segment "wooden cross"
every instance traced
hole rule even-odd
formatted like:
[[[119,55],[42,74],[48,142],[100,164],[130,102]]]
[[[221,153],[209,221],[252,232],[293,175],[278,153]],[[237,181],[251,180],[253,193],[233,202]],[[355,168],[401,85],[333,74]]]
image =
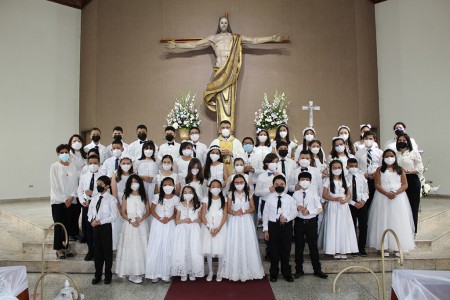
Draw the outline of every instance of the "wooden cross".
[[[320,110],[320,106],[315,106],[313,105],[313,101],[309,101],[309,105],[307,106],[302,106],[302,110],[307,111],[309,111],[309,127],[313,128],[313,112],[314,110],[318,111]]]

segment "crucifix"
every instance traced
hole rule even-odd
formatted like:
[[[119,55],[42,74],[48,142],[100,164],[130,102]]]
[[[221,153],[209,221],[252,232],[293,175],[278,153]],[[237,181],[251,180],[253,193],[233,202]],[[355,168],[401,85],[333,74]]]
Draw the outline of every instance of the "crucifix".
[[[235,130],[235,116],[237,85],[242,59],[242,45],[249,44],[276,43],[289,43],[289,38],[283,37],[279,34],[265,37],[248,37],[241,35],[232,33],[228,18],[228,13],[224,16],[220,17],[216,34],[203,38],[175,39],[161,39],[160,42],[165,44],[166,49],[203,49],[211,46],[215,52],[216,58],[216,63],[214,67],[214,76],[212,82],[208,84],[204,96],[204,103],[206,107],[217,115],[217,122],[218,126],[222,121],[229,121],[231,124],[231,131]]]
[[[313,127],[313,112],[314,110],[318,111],[320,110],[320,106],[315,106],[313,105],[313,101],[309,101],[309,105],[307,106],[302,106],[302,110],[307,111],[309,111],[309,123],[308,127],[314,128]]]

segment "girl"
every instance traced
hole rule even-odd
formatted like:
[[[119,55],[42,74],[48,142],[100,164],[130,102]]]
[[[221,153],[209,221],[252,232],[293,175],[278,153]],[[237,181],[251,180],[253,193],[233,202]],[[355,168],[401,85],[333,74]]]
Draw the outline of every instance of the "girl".
[[[187,176],[188,166],[190,161],[193,157],[193,147],[191,143],[189,142],[182,142],[180,146],[179,153],[180,156],[176,161],[177,168],[177,172],[181,178],[185,178]]]
[[[369,211],[368,228],[368,245],[384,252],[384,256],[389,256],[389,251],[395,251],[396,256],[399,256],[397,244],[393,236],[388,234],[385,241],[385,249],[381,249],[381,237],[385,229],[389,228],[395,231],[399,239],[402,251],[407,252],[415,248],[414,237],[414,223],[410,205],[405,191],[408,186],[406,175],[404,170],[398,165],[395,152],[389,148],[383,152],[383,157],[382,166],[378,168],[375,174],[375,185],[376,191]]]
[[[144,221],[150,214],[150,208],[142,179],[137,174],[131,174],[126,182],[122,203],[121,215],[123,219],[127,220],[123,225],[121,230],[119,243],[116,256],[116,274],[122,278],[129,275],[129,281],[136,283],[142,283],[142,274],[145,274],[145,264],[147,249],[147,243],[149,231],[148,223]]]
[[[145,189],[146,189],[147,197],[149,200],[153,199],[156,179],[154,180],[158,173],[158,165],[155,161],[155,144],[151,141],[144,142],[142,147],[141,156],[137,162],[135,168],[137,171],[137,173],[141,178],[143,180]]]
[[[308,150],[308,143],[309,143],[315,139],[316,135],[316,133],[314,129],[310,127],[308,127],[303,130],[303,143],[297,147],[295,152],[294,159],[297,162],[300,155],[300,152],[304,150]]]
[[[294,150],[296,146],[294,142],[289,139],[289,132],[288,128],[286,124],[281,124],[277,127],[275,140],[273,141],[271,145],[273,149],[272,151],[276,154],[277,144],[279,141],[283,141],[287,143],[288,147],[288,153],[287,157],[292,158],[293,158],[294,154]]]
[[[175,185],[175,194],[178,196],[180,192],[181,187],[180,186],[180,179],[178,175],[179,174],[174,173],[173,170],[173,159],[171,155],[166,154],[162,158],[161,163],[162,169],[156,177],[155,190],[155,194],[159,193],[161,182],[162,180],[167,177],[171,177],[174,181]]]
[[[226,222],[227,218],[227,209],[226,200],[222,192],[222,184],[220,180],[213,178],[209,186],[208,196],[202,200],[201,217],[203,225],[202,228],[202,238],[201,247],[203,255],[207,257],[209,272],[206,280],[211,281],[213,277],[212,262],[212,257],[218,257],[218,268],[216,280],[219,282],[222,281],[222,277],[221,273],[223,264],[223,258],[225,251],[225,247],[227,232],[227,226]]]
[[[181,276],[181,281],[186,281],[188,274],[191,281],[195,281],[197,277],[204,277],[204,258],[201,252],[200,243],[200,225],[201,219],[200,214],[201,208],[200,202],[194,188],[190,186],[185,186],[182,190],[180,204],[177,206],[176,221],[177,226],[175,228],[173,254],[171,264],[171,276]]]
[[[322,176],[324,177],[328,175],[327,170],[327,161],[326,163],[324,152],[322,148],[321,143],[319,140],[312,140],[308,145],[309,149],[313,154],[314,162],[316,167],[322,172]]]
[[[371,131],[371,125],[369,124],[364,124],[360,125],[360,140],[356,141],[354,144],[355,151],[357,151],[360,149],[361,149],[365,148],[364,135],[365,132],[367,132]],[[374,144],[375,148],[378,148],[378,145],[375,141]]]
[[[350,129],[349,127],[345,125],[342,125],[338,127],[338,131],[337,136],[341,138],[345,141],[345,145],[349,153],[353,155],[355,154],[355,148],[352,141],[350,133]]]
[[[176,212],[175,208],[179,202],[179,198],[174,194],[175,188],[175,184],[173,178],[167,177],[162,180],[159,195],[155,195],[155,197],[150,208],[150,212],[153,217],[150,231],[146,261],[146,270],[145,274],[146,278],[152,279],[152,282],[158,282],[160,278],[165,282],[170,282],[170,267],[172,255],[174,237]]]
[[[260,157],[261,161],[264,160],[265,156],[273,151],[272,150],[272,149],[268,133],[265,129],[258,129],[257,132],[256,140],[256,144],[254,150],[255,153]]]
[[[329,176],[325,181],[323,185],[323,199],[329,202],[325,211],[319,234],[319,246],[324,250],[325,254],[334,255],[334,259],[347,259],[347,253],[359,253],[357,242],[356,235],[350,210],[348,203],[350,199],[351,192],[348,186],[343,173],[343,163],[339,160],[333,160],[330,164]]]
[[[254,192],[254,188],[253,184],[252,177],[247,174],[244,173],[245,163],[243,159],[239,157],[234,160],[234,167],[235,173],[230,176],[229,177],[227,181],[226,186],[224,190],[225,194],[228,194],[229,189],[235,175],[239,174],[243,176],[244,176],[245,180],[249,187],[250,192],[253,194]]]
[[[86,160],[87,156],[83,148],[85,147],[84,142],[81,136],[77,134],[75,134],[70,137],[68,145],[70,146],[70,161],[69,159],[70,164],[76,167],[78,173],[78,177],[79,177],[83,168],[86,164]]]
[[[184,185],[188,185],[194,188],[199,199],[203,199],[203,197],[204,191],[203,193],[204,185],[204,180],[202,166],[200,160],[196,158],[194,158],[189,162],[187,175],[184,181]]]
[[[341,161],[343,165],[344,171],[346,174],[347,172],[346,167],[348,158],[353,157],[355,156],[353,155],[348,153],[347,147],[346,147],[344,138],[342,137],[334,137],[332,141],[332,149],[329,156],[328,161],[336,160],[336,159]]]
[[[245,178],[242,174],[236,174],[231,181],[230,191],[227,197],[228,214],[230,215],[228,222],[227,235],[227,242],[225,248],[225,253],[221,277],[234,281],[240,281],[245,282],[246,280],[261,279],[264,277],[264,271],[259,250],[259,245],[252,217],[255,208],[252,194],[249,190],[249,185]]]
[[[204,169],[204,175],[205,179],[207,179],[209,184],[213,179],[219,180],[223,184],[228,177],[228,173],[226,168],[224,168],[220,147],[212,144],[208,153]]]

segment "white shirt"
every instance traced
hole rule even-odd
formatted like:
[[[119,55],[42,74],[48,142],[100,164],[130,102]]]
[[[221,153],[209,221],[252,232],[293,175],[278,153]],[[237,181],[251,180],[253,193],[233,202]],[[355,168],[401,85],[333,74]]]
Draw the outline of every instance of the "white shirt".
[[[295,192],[292,196],[296,202],[296,205],[305,207],[310,214],[304,216],[302,212],[298,211],[297,217],[304,219],[311,219],[315,217],[322,212],[322,207],[319,194],[313,189],[309,188],[305,190],[301,189]],[[305,192],[305,197],[303,197],[303,192]]]
[[[281,210],[277,209],[278,203],[278,193],[270,193],[267,199],[264,207],[263,216],[263,232],[268,231],[268,222],[276,222],[282,214],[287,220],[289,222],[296,218],[297,214],[297,207],[294,198],[285,193],[281,194]]]
[[[368,197],[369,199],[369,194],[367,181],[363,174],[357,174],[356,177],[356,186],[357,198],[356,202],[353,199],[353,188],[352,184],[353,180],[353,175],[349,173],[346,176],[347,185],[349,190],[350,190],[351,195],[350,199],[349,204],[354,206],[357,201],[358,202],[363,201],[367,201]]]
[[[274,176],[273,174],[269,175],[270,170],[269,172],[268,169],[258,176],[257,183],[256,181],[255,195],[261,197],[261,200],[264,201],[267,199],[271,192],[270,192],[269,188],[273,186],[273,180]]]
[[[242,148],[242,143],[236,138],[235,137],[232,143],[232,149],[233,157],[242,157],[244,153],[243,146]],[[220,142],[219,138],[213,140],[210,146],[216,145],[220,147]],[[227,140],[226,138],[225,140]]]
[[[190,160],[187,161],[185,160],[181,157],[179,157],[175,162],[176,166],[176,170],[180,177],[184,179],[187,176],[188,168],[190,161]]]
[[[297,166],[295,162],[287,156],[285,159],[284,157],[284,159],[280,157],[278,162],[277,165],[277,171],[280,173],[282,173],[282,163],[283,159],[285,163],[285,171],[286,173],[284,174],[286,179],[292,178],[291,177],[295,170],[296,166]],[[289,184],[289,182],[286,183]]]
[[[82,157],[80,151],[75,151],[74,153],[71,149],[70,154],[70,159],[69,161],[71,165],[75,166],[75,167],[77,170],[78,178],[81,174],[81,172],[83,168],[86,164],[86,160]]]
[[[395,137],[389,140],[385,143],[384,150],[389,149],[394,150],[392,151],[397,151],[396,145],[397,141],[397,137]],[[413,150],[418,151],[419,149],[417,144],[413,138],[411,136],[410,139],[412,146]]]
[[[196,143],[192,141],[189,142],[191,142],[193,146],[193,150],[195,154],[195,157],[199,159],[202,165],[202,167],[204,167],[206,160],[208,149],[206,145],[202,143],[197,141]],[[193,156],[194,158],[194,155]]]
[[[89,208],[87,216],[88,216],[88,221],[91,222],[97,220],[102,224],[112,223],[116,219],[118,215],[117,203],[117,199],[113,196],[108,191],[101,195],[98,194],[92,198]],[[99,200],[100,196],[103,196],[100,205],[98,212],[97,211],[96,206]]]
[[[161,160],[162,162],[162,157],[165,155],[171,155],[174,161],[175,161],[180,157],[179,152],[180,148],[180,144],[176,142],[174,142],[174,145],[169,145],[168,142],[166,142],[159,147],[159,150],[157,156],[160,162]]]
[[[72,165],[64,166],[61,162],[56,162],[51,165],[50,170],[50,204],[59,204],[63,203],[70,197],[75,197],[73,203],[76,203],[77,191],[78,178],[78,174],[76,168]]]
[[[105,174],[109,177],[112,177],[115,170],[115,165],[116,159],[118,159],[118,169],[120,166],[120,158],[112,157],[107,158],[101,167],[101,173]]]
[[[262,163],[267,154],[271,153],[273,152],[273,148],[270,146],[255,146],[253,150],[253,154],[254,153],[259,156],[259,157]]]
[[[358,150],[366,147],[363,140],[362,144],[361,141],[356,141],[354,144],[355,150],[358,151]],[[372,147],[379,148],[378,144],[375,142],[374,142]]]
[[[308,190],[310,190],[314,189],[319,195],[321,195],[323,190],[323,182],[321,172],[318,168],[313,167],[309,166],[306,171],[302,172],[307,172],[311,174],[312,178],[311,179],[311,185]],[[294,192],[295,192],[295,185],[299,182],[298,177],[301,172],[302,174],[301,167],[297,167],[292,174],[292,175],[289,181],[289,191]]]
[[[100,157],[100,162],[102,165],[104,161],[108,158],[107,151],[106,147],[100,143],[97,146],[92,140],[92,142],[84,147],[84,150],[87,154],[89,150],[98,146],[98,149]]]
[[[397,159],[399,166],[403,167],[406,171],[417,170],[419,175],[423,174],[424,167],[422,161],[421,154],[414,150],[412,151],[406,150],[405,152],[401,153],[402,152],[397,152]]]
[[[81,175],[80,178],[78,187],[77,192],[78,198],[81,204],[83,204],[86,202],[91,200],[91,197],[85,194],[85,190],[90,190],[90,183],[92,178],[92,174],[94,174],[94,184],[92,197],[93,197],[98,194],[96,187],[97,187],[97,179],[104,174],[99,171],[95,172],[97,173],[91,173],[90,171],[86,173]]]
[[[247,156],[250,154],[246,153],[245,153],[242,158],[243,158],[245,166],[249,166],[248,165],[252,166],[255,170],[255,172],[249,172],[249,174],[252,178],[253,183],[256,183],[258,176],[264,172],[263,165],[263,160],[261,159],[261,155],[257,154],[259,153],[252,152],[251,151],[250,156]]]
[[[382,157],[383,151],[373,145],[370,149],[371,149],[371,152],[372,162],[368,169],[367,161],[367,157],[368,149],[370,148],[365,147],[361,149],[360,149],[356,152],[355,157],[358,162],[358,167],[360,171],[364,174],[367,173],[371,174],[375,173],[376,169],[381,166],[382,162]]]

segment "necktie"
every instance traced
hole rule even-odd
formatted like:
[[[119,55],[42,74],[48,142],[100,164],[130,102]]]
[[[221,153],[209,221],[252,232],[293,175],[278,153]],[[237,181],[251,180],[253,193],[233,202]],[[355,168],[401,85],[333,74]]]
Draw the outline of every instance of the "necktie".
[[[96,205],[96,209],[97,215],[95,219],[98,220],[99,220],[98,215],[99,210],[103,196],[100,196],[98,201]]]
[[[174,142],[168,142],[169,147],[170,146],[173,146],[174,144]]]
[[[196,149],[197,151],[196,146],[198,145],[194,144],[193,145],[194,151],[193,152],[193,156],[195,159],[196,155]]]
[[[301,172],[305,172],[309,170],[308,169],[307,167],[302,167],[301,170]]]
[[[281,204],[282,204],[281,200],[282,196],[278,195],[280,196],[278,196],[277,209],[281,208]]]
[[[94,189],[94,184],[95,180],[94,182],[95,178],[95,173],[93,173],[91,179],[90,183],[89,190],[93,191]]]
[[[99,150],[99,146],[97,144],[94,148],[98,151]]]
[[[306,191],[303,191],[303,208],[305,205]]]
[[[372,163],[371,150],[372,149],[368,149],[367,154],[367,167],[369,170],[369,166],[370,167]]]
[[[142,144],[146,141],[141,141],[142,140],[139,141],[141,145]]]
[[[281,160],[282,168],[282,172],[286,177],[285,164],[285,159],[283,159]]]
[[[119,169],[118,168],[119,158],[116,158],[115,163],[115,170]]]
[[[352,200],[356,202],[357,200],[357,192],[356,177],[357,176],[353,175],[352,182]]]

